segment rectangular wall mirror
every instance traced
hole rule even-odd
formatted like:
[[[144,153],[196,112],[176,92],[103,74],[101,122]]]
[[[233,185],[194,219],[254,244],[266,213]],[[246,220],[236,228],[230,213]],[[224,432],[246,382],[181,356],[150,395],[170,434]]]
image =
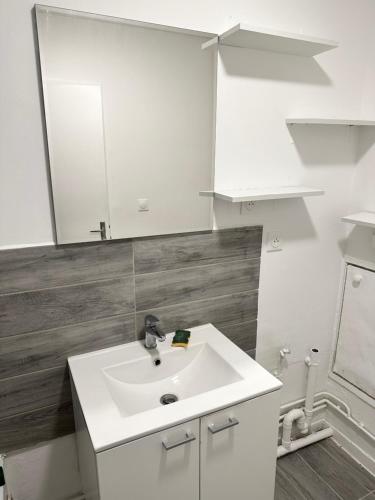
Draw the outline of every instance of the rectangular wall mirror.
[[[200,191],[213,189],[214,103],[216,92],[215,52],[201,50],[201,44],[211,38],[212,34],[150,24],[37,5],[36,14],[53,198],[57,238],[59,244],[197,231],[212,229],[212,198],[199,196]]]

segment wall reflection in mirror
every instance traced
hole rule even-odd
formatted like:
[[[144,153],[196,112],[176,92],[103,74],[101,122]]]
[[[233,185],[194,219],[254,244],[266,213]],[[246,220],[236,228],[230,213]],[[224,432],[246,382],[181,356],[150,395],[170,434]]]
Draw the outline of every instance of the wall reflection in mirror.
[[[213,51],[201,49],[201,44],[211,38],[210,34],[177,29],[43,6],[36,6],[37,24],[56,229],[58,244],[205,230],[212,228],[212,198],[199,196],[199,192],[213,189],[213,141],[214,131],[215,59]]]

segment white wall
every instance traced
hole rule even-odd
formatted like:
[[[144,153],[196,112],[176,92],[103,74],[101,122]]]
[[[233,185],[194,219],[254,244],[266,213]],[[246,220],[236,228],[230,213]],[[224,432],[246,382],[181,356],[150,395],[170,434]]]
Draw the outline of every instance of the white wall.
[[[286,127],[283,120],[287,115],[338,116],[366,116],[367,109],[374,117],[375,109],[366,103],[372,102],[372,71],[365,61],[369,57],[367,40],[375,10],[372,0],[284,0],[192,0],[188,2],[165,0],[154,2],[143,0],[49,0],[52,5],[214,32],[223,31],[238,21],[293,32],[299,32],[338,40],[341,47],[311,59],[224,47],[219,63],[216,170],[216,187],[301,183],[326,190],[326,196],[299,200],[283,200],[276,202],[259,202],[252,211],[241,215],[238,207],[219,201],[215,203],[216,227],[222,227],[263,223],[265,236],[271,231],[278,230],[283,238],[283,251],[270,253],[263,248],[260,288],[258,343],[257,359],[270,369],[277,366],[279,348],[286,344],[292,348],[291,364],[285,375],[284,402],[303,395],[305,376],[304,356],[310,346],[318,346],[324,356],[319,388],[324,388],[333,334],[336,305],[346,231],[338,217],[348,212],[357,151],[357,129],[345,127]],[[32,0],[2,0],[0,4],[0,54],[4,76],[0,120],[1,136],[0,233],[0,245],[15,245],[52,241],[52,235],[43,133],[31,17]],[[362,93],[364,77],[367,81],[366,92]]]
[[[372,0],[350,1],[331,0],[327,1],[291,0],[280,2],[276,0],[194,1],[186,2],[170,0],[147,1],[119,0],[50,0],[50,5],[191,28],[214,32],[223,30],[239,20],[254,24],[339,39],[341,48],[331,53],[324,54],[318,58],[333,82],[330,90],[326,89],[326,85],[317,83],[314,90],[304,76],[305,63],[296,65],[291,71],[286,67],[279,86],[281,91],[296,88],[295,81],[307,92],[298,92],[288,108],[290,112],[303,112],[307,107],[315,109],[314,95],[324,111],[327,104],[332,111],[344,105],[347,112],[354,111],[359,103],[358,87],[362,71],[362,38],[366,33],[364,22],[370,22],[369,10]],[[53,237],[52,231],[40,102],[34,40],[31,19],[32,0],[0,0],[1,35],[0,54],[2,62],[1,123],[1,138],[0,245],[29,244],[52,241]],[[218,144],[218,165],[236,162],[235,153],[230,146]],[[243,109],[254,113],[260,110],[265,121],[267,117],[260,102],[256,108],[245,105]],[[265,64],[265,68],[259,82],[271,80],[274,76],[269,74],[269,65]],[[315,67],[313,79],[325,79],[317,65],[311,64]],[[244,88],[248,79],[242,74],[235,78]],[[246,59],[246,51],[235,50],[239,59]],[[232,117],[230,111],[223,116],[219,108],[219,120]],[[243,64],[239,64],[242,72],[249,72],[250,67]],[[258,159],[263,158],[262,169],[269,158],[257,154]],[[266,140],[266,148],[270,154],[272,149]],[[280,141],[274,141],[272,147],[277,148]],[[232,126],[234,135],[238,127]],[[250,86],[243,92],[250,93]],[[266,61],[273,57],[267,54]]]
[[[352,193],[347,214],[362,210],[375,211],[375,171],[374,167],[375,157],[375,130],[371,127],[360,131],[356,156],[357,162],[355,170]],[[345,261],[359,264],[369,268],[375,270],[375,243],[372,229],[348,224],[345,229],[347,238],[343,247],[345,255]],[[359,392],[353,391],[349,385],[330,378],[327,383],[327,389],[346,401],[351,407],[354,418],[363,423],[366,428],[375,433],[375,401],[365,397],[361,397]],[[375,71],[374,59],[375,55],[375,32],[371,29],[367,34],[367,40],[368,54],[364,77],[361,106],[361,113],[363,117],[375,117],[375,97],[374,93]],[[341,288],[338,293],[341,294]]]

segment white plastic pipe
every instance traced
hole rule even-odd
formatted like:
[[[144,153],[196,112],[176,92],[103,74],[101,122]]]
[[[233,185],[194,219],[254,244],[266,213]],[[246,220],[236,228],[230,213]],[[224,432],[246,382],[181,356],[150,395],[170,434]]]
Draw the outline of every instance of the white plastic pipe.
[[[327,404],[324,403],[316,406],[316,405],[314,402],[313,414],[320,412],[326,409],[327,408]],[[285,418],[287,414],[286,414],[279,416],[279,427],[283,425],[284,418]]]
[[[282,444],[278,448],[278,456],[282,456],[296,450],[325,438],[333,435],[333,430],[329,428],[315,433],[311,433],[311,425],[314,409],[314,405],[315,389],[317,377],[317,372],[319,364],[319,349],[312,348],[308,357],[306,357],[305,362],[308,367],[308,371],[306,391],[305,405],[304,409],[299,408],[290,410],[283,418],[282,439]],[[295,421],[300,433],[310,435],[292,441],[291,436],[292,428]]]
[[[306,434],[308,431],[308,429],[304,412],[302,409],[293,409],[288,412],[284,419],[282,435],[282,446],[286,449],[290,449],[292,441],[291,440],[291,435],[293,424],[296,421],[297,426],[301,433]]]
[[[315,395],[316,398],[323,398],[322,401],[328,401],[330,405],[341,408],[341,411],[343,407],[344,408],[347,415],[350,417],[352,416],[352,413],[350,408],[347,403],[346,403],[342,400],[336,396],[330,393],[326,392],[320,392]]]
[[[327,392],[320,392],[315,395],[315,390],[319,360],[319,350],[314,348],[310,350],[310,354],[305,360],[308,370],[308,374],[306,392],[306,398],[295,401],[282,406],[281,411],[291,409],[285,414],[280,416],[280,425],[283,424],[282,443],[278,448],[277,456],[280,457],[308,445],[319,441],[333,435],[333,431],[330,427],[311,434],[311,425],[313,413],[319,411],[325,407],[329,407],[336,411],[348,420],[369,438],[375,442],[375,436],[356,420],[352,417],[350,407],[343,401],[337,397]],[[295,420],[301,432],[309,432],[310,435],[291,441],[291,435],[292,425]],[[304,404],[305,402],[304,411],[300,408],[293,408],[293,406]],[[314,399],[321,398],[317,400]]]
[[[308,367],[308,372],[306,394],[305,405],[305,409],[306,421],[309,432],[311,432],[311,423],[313,414],[313,410],[315,393],[316,382],[318,373],[319,359],[319,350],[316,348],[312,348],[308,357],[305,358],[305,362]]]
[[[296,440],[292,441],[289,448],[286,448],[282,445],[278,446],[277,454],[278,458],[287,454],[295,451],[301,448],[319,441],[326,438],[333,436],[333,431],[331,428],[327,428]]]
[[[375,435],[373,434],[356,420],[351,416],[351,411],[349,407],[345,402],[338,398],[334,395],[330,393],[325,392],[321,392],[314,395],[317,397],[323,397],[323,399],[319,399],[314,402],[314,407],[313,412],[318,411],[327,407],[328,406],[339,413],[361,432],[365,434],[369,439],[375,442]],[[304,403],[304,399],[300,399],[282,406],[281,409],[285,411],[294,406],[300,405]],[[279,419],[282,423],[287,414],[284,414],[279,417]]]
[[[315,394],[315,400],[314,406],[318,405],[327,400],[330,400],[331,405],[336,407],[338,406],[344,408],[347,415],[351,417],[351,411],[349,406],[342,400],[336,396],[330,393],[326,392],[320,392]],[[281,411],[287,412],[294,407],[304,404],[306,398],[301,398],[303,399],[296,400],[288,403],[281,406]]]

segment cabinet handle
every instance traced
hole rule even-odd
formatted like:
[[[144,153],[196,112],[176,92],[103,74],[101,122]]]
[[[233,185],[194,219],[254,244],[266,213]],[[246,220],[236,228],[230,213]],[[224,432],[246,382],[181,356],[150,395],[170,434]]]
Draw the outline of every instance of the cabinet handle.
[[[227,422],[221,425],[210,424],[208,427],[209,431],[213,434],[217,433],[229,428],[239,425],[239,421],[234,417],[229,417]]]
[[[183,439],[173,443],[169,443],[165,441],[162,441],[162,444],[165,449],[168,450],[175,448],[193,441],[197,439],[193,433],[186,432],[184,437]]]
[[[102,240],[106,240],[106,226],[105,222],[101,221],[100,224],[100,229],[98,230],[90,230],[90,233],[99,233],[101,234],[101,238]]]

